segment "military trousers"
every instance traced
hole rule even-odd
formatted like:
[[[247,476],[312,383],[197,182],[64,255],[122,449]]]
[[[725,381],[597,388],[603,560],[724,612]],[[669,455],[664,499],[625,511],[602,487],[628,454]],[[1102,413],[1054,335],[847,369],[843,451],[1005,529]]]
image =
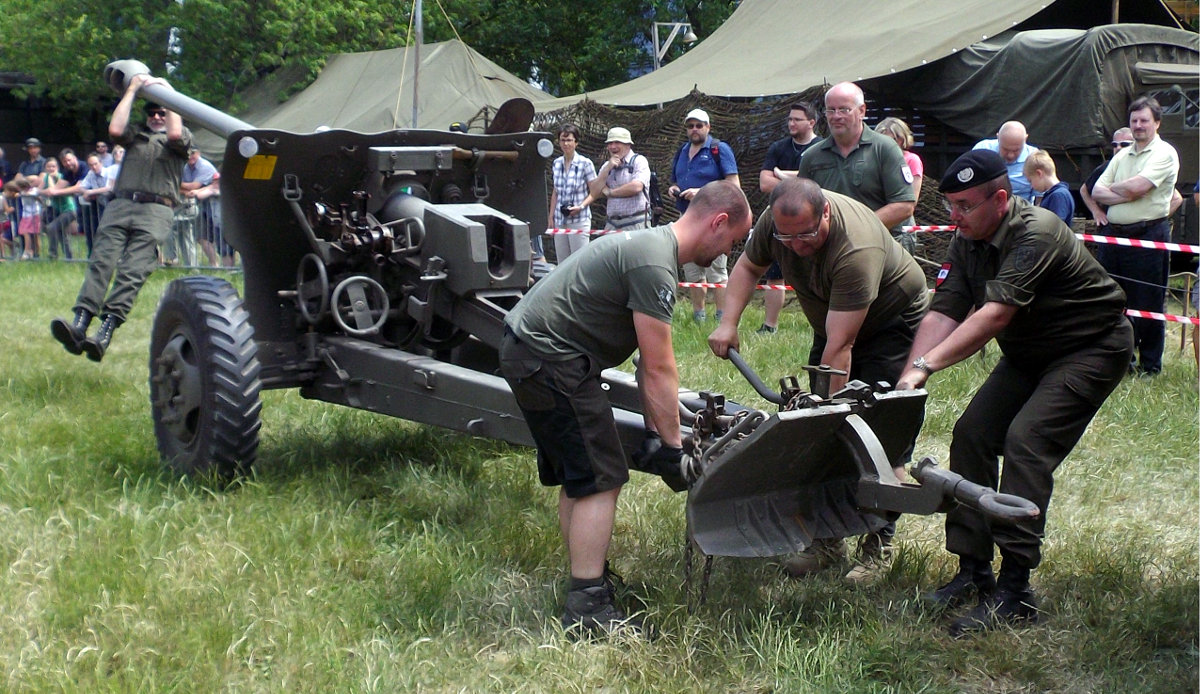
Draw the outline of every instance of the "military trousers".
[[[950,469],[970,481],[1033,501],[1041,512],[1036,519],[1014,523],[992,522],[979,511],[962,506],[953,507],[946,515],[946,549],[952,553],[990,562],[995,544],[1005,561],[1030,570],[1040,563],[1046,516],[1053,488],[1053,473],[1073,448],[1100,407],[1126,374],[1134,340],[1129,322],[1119,317],[1108,334],[1081,348],[1047,363],[1020,363],[1003,356],[955,424],[950,450]],[[1002,455],[1003,469],[998,466]]]
[[[171,208],[157,203],[140,203],[117,197],[106,206],[95,236],[93,251],[84,280],[75,304],[75,309],[84,309],[95,315],[110,314],[124,322],[142,285],[157,266],[157,248],[167,237],[171,229],[173,217]]]

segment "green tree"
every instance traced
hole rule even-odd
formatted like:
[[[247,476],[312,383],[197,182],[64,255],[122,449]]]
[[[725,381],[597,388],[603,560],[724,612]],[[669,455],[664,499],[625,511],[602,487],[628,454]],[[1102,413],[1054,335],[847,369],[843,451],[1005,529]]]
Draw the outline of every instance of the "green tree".
[[[116,58],[138,58],[156,74],[168,76],[179,91],[223,109],[237,108],[236,93],[281,68],[300,68],[312,79],[330,54],[391,48],[408,43],[412,2],[400,5],[372,0],[88,0],[5,0],[0,16],[0,62],[4,69],[31,75],[36,83],[16,90],[18,96],[40,96],[54,102],[63,113],[80,113],[82,122],[98,109],[107,110],[117,97],[101,83],[102,67]],[[558,0],[435,0],[424,5],[426,43],[458,37],[514,74],[543,83],[549,92],[561,95],[608,87],[649,69],[652,25],[654,21],[689,21],[700,38],[710,34],[734,10],[736,0],[609,0],[601,4]]]

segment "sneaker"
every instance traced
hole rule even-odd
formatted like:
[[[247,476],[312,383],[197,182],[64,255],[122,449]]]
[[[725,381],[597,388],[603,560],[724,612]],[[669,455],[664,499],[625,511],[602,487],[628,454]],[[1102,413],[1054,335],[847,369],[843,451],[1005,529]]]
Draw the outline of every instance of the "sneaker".
[[[966,603],[972,597],[982,600],[990,596],[996,589],[996,581],[989,565],[986,570],[981,572],[963,568],[952,580],[935,590],[921,595],[921,600],[934,607],[947,609],[954,608]]]
[[[764,323],[760,327],[756,332],[759,334],[773,334],[777,332],[777,327],[768,325]]]
[[[612,634],[618,633],[639,636],[644,634],[643,620],[638,615],[628,616],[613,603],[613,584],[607,580],[603,585],[568,591],[565,610],[560,620],[563,630],[574,636]]]
[[[803,577],[832,567],[841,565],[845,562],[847,549],[844,539],[817,539],[806,549],[794,555],[784,562],[784,570],[793,577]]]
[[[705,322],[707,317],[705,310],[702,309],[693,311],[693,320],[698,323]]]
[[[894,549],[890,540],[877,533],[872,533],[865,536],[859,541],[858,550],[858,556],[854,567],[845,575],[845,579],[855,584],[866,585],[874,584],[884,577],[890,569],[894,559]]]
[[[1000,588],[989,596],[980,600],[976,607],[950,625],[949,632],[952,637],[959,638],[975,633],[991,630],[1006,625],[1012,626],[1037,623],[1039,616],[1036,600],[1029,588],[1021,589]]]

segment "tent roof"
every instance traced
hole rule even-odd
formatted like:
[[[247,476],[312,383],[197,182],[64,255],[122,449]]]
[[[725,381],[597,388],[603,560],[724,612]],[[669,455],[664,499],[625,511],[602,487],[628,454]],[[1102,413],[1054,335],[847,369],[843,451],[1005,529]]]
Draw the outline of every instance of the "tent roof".
[[[1195,90],[1200,72],[1200,43],[1195,32],[1143,24],[1121,24],[1096,27],[1086,30],[1052,29],[1011,32],[978,43],[953,56],[895,79],[886,77],[866,82],[865,88],[891,104],[909,104],[970,136],[989,137],[1006,120],[1020,120],[1029,128],[1031,142],[1040,147],[1085,147],[1106,139],[1108,133],[1126,121],[1127,103],[1156,85],[1182,84]]]
[[[311,85],[282,104],[254,109],[239,116],[256,127],[309,133],[319,126],[370,132],[412,127],[413,78],[416,67],[415,48],[410,46],[370,52],[333,55]],[[552,97],[509,72],[460,41],[453,40],[421,46],[417,127],[443,129],[453,122],[470,120],[485,106],[497,108],[510,98],[523,97],[537,103]]]
[[[1015,27],[1052,5],[1066,7],[1077,0],[885,0],[745,0],[723,25],[681,57],[648,74],[617,86],[537,104],[539,112],[553,111],[585,98],[613,106],[645,106],[681,99],[695,89],[709,96],[752,97],[797,93],[822,84],[884,76],[932,63]]]

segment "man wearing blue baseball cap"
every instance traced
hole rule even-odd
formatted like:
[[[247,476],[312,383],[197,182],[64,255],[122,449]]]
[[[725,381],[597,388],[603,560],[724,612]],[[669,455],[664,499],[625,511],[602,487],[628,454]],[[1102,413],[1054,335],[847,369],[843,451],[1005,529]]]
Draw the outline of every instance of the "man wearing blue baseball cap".
[[[910,356],[911,364],[898,381],[898,389],[921,388],[933,374],[967,358],[995,337],[1003,356],[957,421],[950,448],[950,468],[968,480],[1034,501],[1041,512],[1035,517],[1010,524],[991,522],[976,510],[959,505],[946,514],[946,548],[959,557],[959,572],[949,583],[922,597],[940,607],[953,607],[974,596],[979,604],[949,626],[954,637],[1007,624],[1035,622],[1040,614],[1028,578],[1038,564],[1055,469],[1071,451],[1098,410],[1126,372],[1132,348],[1132,331],[1124,315],[1125,295],[1056,214],[1013,196],[1004,160],[994,152],[974,149],[952,163],[939,185],[952,220],[959,228],[941,269],[929,311],[919,327]],[[993,546],[998,547],[1002,560],[998,581],[992,571]]]

